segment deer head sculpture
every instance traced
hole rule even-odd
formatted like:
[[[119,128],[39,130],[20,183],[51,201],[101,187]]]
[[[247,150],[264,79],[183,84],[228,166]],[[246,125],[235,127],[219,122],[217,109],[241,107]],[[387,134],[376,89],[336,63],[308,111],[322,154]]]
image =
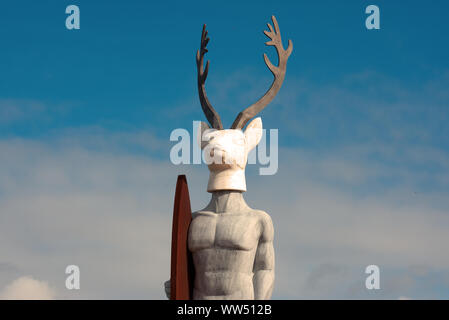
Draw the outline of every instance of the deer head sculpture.
[[[286,51],[283,47],[280,31],[276,18],[272,16],[273,25],[267,24],[269,31],[264,31],[265,35],[271,39],[266,45],[275,47],[278,55],[278,66],[273,65],[264,52],[264,59],[267,66],[274,76],[274,80],[267,92],[256,102],[238,114],[230,129],[224,129],[219,115],[212,106],[206,94],[205,83],[209,69],[209,60],[204,68],[204,56],[208,51],[206,47],[210,39],[207,36],[206,24],[203,26],[200,50],[197,51],[196,59],[198,72],[198,85],[199,97],[203,111],[211,127],[202,121],[199,134],[201,149],[204,149],[204,157],[209,168],[210,174],[207,191],[212,192],[220,190],[229,190],[246,191],[245,170],[248,153],[259,143],[262,136],[262,122],[260,116],[250,122],[245,131],[242,131],[246,124],[272,101],[282,86],[286,71],[287,61],[293,49],[292,41],[288,40],[288,46]]]

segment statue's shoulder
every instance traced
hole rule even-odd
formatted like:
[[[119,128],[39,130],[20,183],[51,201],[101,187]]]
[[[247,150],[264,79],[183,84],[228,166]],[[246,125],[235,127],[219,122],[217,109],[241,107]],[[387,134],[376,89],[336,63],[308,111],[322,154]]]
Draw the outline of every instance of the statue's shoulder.
[[[271,218],[269,214],[263,210],[253,209],[251,207],[250,214],[256,217],[261,220],[271,222]]]
[[[192,220],[198,217],[205,216],[212,216],[214,213],[210,211],[203,209],[201,210],[197,210],[199,211],[192,212]]]
[[[251,209],[251,210],[250,214],[254,216],[258,221],[261,228],[261,237],[266,241],[272,241],[274,236],[274,229],[271,217],[268,213],[262,210]]]

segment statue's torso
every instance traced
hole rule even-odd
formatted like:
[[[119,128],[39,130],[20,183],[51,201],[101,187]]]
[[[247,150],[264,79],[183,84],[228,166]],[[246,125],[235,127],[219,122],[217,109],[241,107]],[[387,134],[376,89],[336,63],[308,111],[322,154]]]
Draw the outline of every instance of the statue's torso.
[[[194,299],[254,299],[253,278],[253,265],[261,230],[261,220],[266,213],[256,210],[235,213],[216,213],[208,211],[201,211],[195,212],[189,230],[188,246],[193,255],[195,268]]]

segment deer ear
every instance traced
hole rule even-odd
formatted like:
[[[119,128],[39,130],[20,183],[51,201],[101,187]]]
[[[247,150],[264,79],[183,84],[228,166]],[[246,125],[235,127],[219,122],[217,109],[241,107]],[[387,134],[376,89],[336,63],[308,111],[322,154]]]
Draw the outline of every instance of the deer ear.
[[[208,124],[202,121],[201,120],[199,127],[198,125],[197,141],[201,149],[203,149],[206,145],[208,141],[203,137],[204,133],[208,130],[210,130],[210,128]]]
[[[260,117],[258,117],[249,123],[244,133],[248,149],[248,152],[252,150],[260,142],[262,135],[262,121]]]

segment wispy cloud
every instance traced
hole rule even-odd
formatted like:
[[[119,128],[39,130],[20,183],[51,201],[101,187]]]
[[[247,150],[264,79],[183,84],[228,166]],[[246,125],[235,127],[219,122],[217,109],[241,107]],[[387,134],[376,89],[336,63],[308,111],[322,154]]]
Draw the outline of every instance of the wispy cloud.
[[[9,99],[0,99],[0,125],[8,124],[19,121],[28,120],[37,114],[41,114],[47,110],[46,106],[42,103],[38,101],[31,100]]]
[[[47,126],[51,127],[69,115],[73,108],[72,103],[49,103],[36,99],[26,99],[4,98],[0,100],[0,134],[9,133],[8,128],[32,128],[40,126],[41,128]]]
[[[167,161],[154,160],[131,153],[118,152],[119,146],[108,148],[92,148],[92,140],[86,141],[88,147],[75,143],[49,143],[19,139],[13,139],[0,142],[0,161],[2,165],[0,172],[0,249],[3,259],[16,263],[23,272],[37,274],[40,278],[50,279],[64,298],[90,297],[103,298],[163,298],[162,284],[168,275],[172,203],[177,172],[183,170],[172,167]],[[80,265],[82,289],[81,293],[67,291],[64,286],[65,267],[70,264]],[[0,272],[0,284],[11,280],[9,274]],[[123,141],[123,137],[116,135],[118,144],[127,144],[135,138],[128,135],[129,140]],[[105,138],[98,137],[99,146]],[[112,146],[114,142],[110,141],[108,145]]]
[[[26,276],[25,277],[21,277],[15,280],[3,289],[0,293],[0,299],[9,300],[51,300],[55,298],[55,292],[46,282],[33,279],[32,277]]]
[[[63,298],[164,298],[162,283],[168,278],[172,201],[177,172],[187,173],[193,209],[201,209],[210,197],[205,191],[208,170],[204,167],[174,167],[169,162],[129,152],[113,144],[127,144],[133,137],[116,135],[105,147],[101,133],[97,139],[77,140],[74,144],[62,137],[60,143],[15,139],[3,140],[0,144],[2,166],[0,170],[0,248],[4,259],[15,262],[24,272],[36,274],[54,284]],[[249,168],[247,200],[250,206],[270,212],[275,223],[276,237],[277,277],[274,298],[350,298],[361,297],[394,298],[400,295],[420,296],[415,292],[423,286],[422,277],[410,271],[413,266],[424,266],[442,280],[449,271],[448,255],[442,254],[443,244],[449,241],[449,217],[444,207],[448,195],[431,192],[421,195],[413,193],[415,184],[419,185],[420,173],[407,172],[408,179],[379,191],[381,180],[396,173],[397,169],[356,158],[361,149],[321,152],[280,149],[280,172],[274,176],[255,176]],[[364,268],[370,264],[379,264],[384,285],[378,295],[366,293]],[[81,292],[70,292],[64,289],[64,269],[71,263],[81,267]],[[100,148],[93,148],[92,141],[99,141]],[[374,183],[377,187],[370,190],[369,183]],[[429,160],[435,158],[432,153],[428,153]]]
[[[446,298],[449,286],[449,258],[445,253],[444,244],[449,242],[449,157],[445,123],[447,95],[443,92],[446,76],[418,86],[416,92],[403,88],[399,82],[368,72],[349,76],[339,85],[314,85],[300,79],[287,82],[279,97],[264,113],[269,120],[264,122],[267,128],[282,126],[280,131],[279,172],[274,176],[258,176],[253,165],[247,169],[248,191],[246,197],[250,206],[269,212],[274,220],[277,270],[274,298],[395,298],[402,296],[417,298]],[[163,139],[149,131],[117,132],[98,127],[59,129],[40,139],[6,138],[0,140],[0,259],[15,266],[15,271],[0,267],[0,285],[6,285],[18,277],[18,272],[49,280],[62,298],[164,298],[163,283],[168,277],[172,204],[177,173],[187,173],[193,209],[202,209],[210,196],[205,192],[208,172],[205,167],[191,166],[175,167],[169,163],[169,138]],[[233,79],[255,84],[249,95],[236,96],[235,101],[250,101],[265,85],[264,81],[253,82],[240,75],[233,75],[227,80],[224,93],[216,91],[217,98],[236,88]],[[81,291],[67,291],[64,286],[65,267],[70,264],[79,265],[81,270]],[[365,289],[365,266],[377,263],[381,271],[381,290],[369,292]],[[424,99],[428,93],[433,93],[429,100]]]
[[[399,147],[403,145],[428,145],[449,148],[449,130],[446,124],[449,119],[447,108],[449,101],[446,88],[449,84],[447,72],[442,72],[432,80],[412,85],[403,83],[398,79],[374,72],[365,71],[357,74],[351,74],[341,78],[338,82],[325,82],[318,85],[300,78],[291,77],[281,92],[277,101],[279,107],[275,111],[273,107],[266,111],[280,116],[276,120],[286,130],[288,135],[293,136],[308,144],[325,147],[335,144],[342,145],[350,143],[382,143]]]

